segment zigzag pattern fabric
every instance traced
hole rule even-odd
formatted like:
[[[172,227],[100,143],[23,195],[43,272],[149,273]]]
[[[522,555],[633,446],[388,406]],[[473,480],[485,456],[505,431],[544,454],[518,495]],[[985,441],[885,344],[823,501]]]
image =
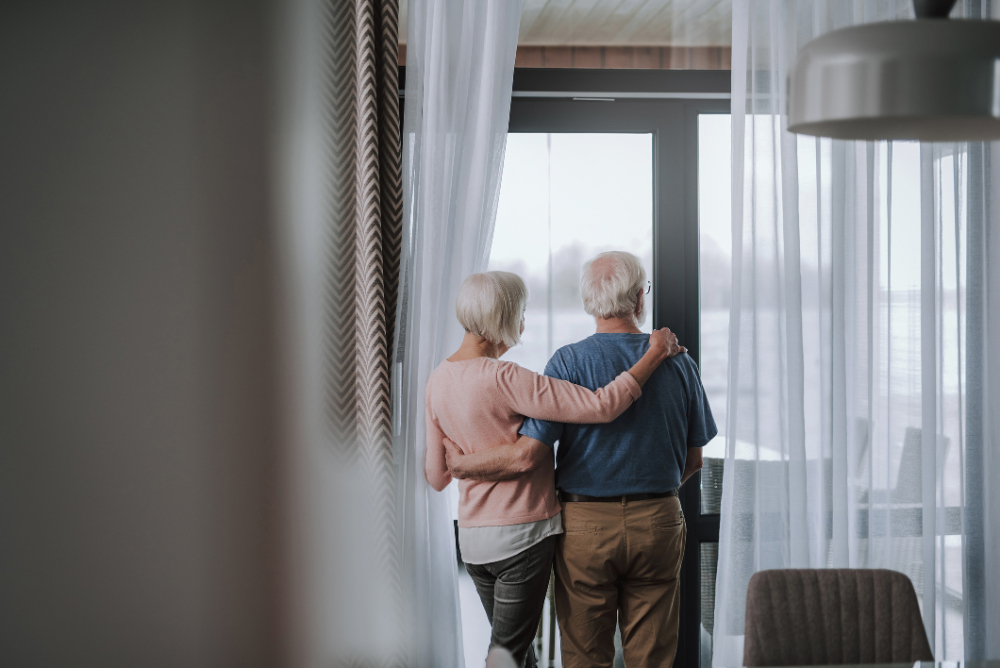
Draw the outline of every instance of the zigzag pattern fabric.
[[[325,414],[331,442],[344,458],[344,464],[364,473],[373,486],[369,497],[376,507],[365,510],[365,525],[371,527],[370,535],[359,537],[378,558],[373,570],[385,578],[390,595],[399,596],[399,561],[395,543],[395,495],[392,456],[390,364],[399,279],[402,218],[402,197],[397,55],[398,47],[398,0],[326,0],[323,10],[324,58],[325,150],[329,176],[325,297]],[[372,660],[359,658],[351,664],[370,665]],[[401,659],[389,659],[387,665],[401,665]]]
[[[325,7],[327,129],[331,179],[326,291],[327,419],[334,438],[351,458],[361,458],[375,470],[381,458],[391,465],[390,359],[398,286],[402,212],[399,104],[396,57],[398,0],[330,0]]]

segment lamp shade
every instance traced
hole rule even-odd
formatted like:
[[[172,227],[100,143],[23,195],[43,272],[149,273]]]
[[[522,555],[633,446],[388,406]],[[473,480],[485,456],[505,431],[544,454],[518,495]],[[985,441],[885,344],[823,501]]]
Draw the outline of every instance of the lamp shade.
[[[859,140],[904,139],[926,141],[975,141],[1000,139],[1000,21],[922,19],[866,24],[830,32],[806,44],[799,53],[788,83],[788,129],[792,132],[816,136]]]

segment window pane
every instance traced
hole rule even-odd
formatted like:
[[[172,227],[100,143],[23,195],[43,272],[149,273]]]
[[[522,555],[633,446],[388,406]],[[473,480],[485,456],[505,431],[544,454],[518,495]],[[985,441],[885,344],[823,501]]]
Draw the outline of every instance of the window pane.
[[[583,310],[579,292],[580,269],[584,261],[605,250],[627,250],[637,255],[652,278],[653,173],[652,134],[627,134],[511,133],[508,138],[500,196],[489,269],[515,272],[525,279],[530,292],[523,343],[507,353],[504,358],[541,373],[553,352],[560,347],[594,334],[595,322]],[[642,331],[651,332],[652,316],[647,305],[647,316]],[[650,293],[646,305],[652,304]]]
[[[702,513],[719,513],[721,504],[722,465],[725,452],[724,430],[725,426],[728,377],[728,332],[731,282],[731,153],[730,114],[704,114],[699,116],[699,161],[698,165],[700,246],[701,355],[700,365],[702,380],[720,434],[704,448],[705,466],[702,473]]]

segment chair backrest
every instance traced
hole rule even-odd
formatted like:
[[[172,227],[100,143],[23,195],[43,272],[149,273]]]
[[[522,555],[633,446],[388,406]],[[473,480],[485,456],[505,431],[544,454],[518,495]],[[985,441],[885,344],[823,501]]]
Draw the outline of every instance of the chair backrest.
[[[753,575],[748,586],[745,623],[744,666],[771,666],[887,663],[933,661],[912,584],[906,576],[896,571],[861,569],[788,569],[760,571]]]

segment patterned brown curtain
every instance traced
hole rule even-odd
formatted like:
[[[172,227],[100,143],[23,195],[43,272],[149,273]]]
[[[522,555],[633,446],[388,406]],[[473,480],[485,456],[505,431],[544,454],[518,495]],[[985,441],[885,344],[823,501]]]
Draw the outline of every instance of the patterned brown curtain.
[[[326,0],[324,8],[324,100],[330,189],[325,290],[325,341],[326,417],[331,442],[348,466],[366,477],[372,486],[366,526],[372,530],[362,539],[378,563],[372,564],[388,597],[399,597],[400,568],[395,539],[395,496],[392,454],[390,371],[392,343],[398,293],[402,211],[400,133],[397,56],[398,0]],[[403,631],[398,602],[388,602],[385,623],[396,622],[396,633]],[[401,654],[389,652],[397,657],[382,665],[402,665]],[[349,660],[348,665],[372,665],[369,660]]]
[[[390,363],[398,287],[402,210],[400,135],[397,56],[398,0],[328,0],[325,8],[326,80],[326,103],[332,179],[328,247],[329,262],[326,286],[327,417],[334,441],[352,461],[365,464],[375,475],[391,467]]]

